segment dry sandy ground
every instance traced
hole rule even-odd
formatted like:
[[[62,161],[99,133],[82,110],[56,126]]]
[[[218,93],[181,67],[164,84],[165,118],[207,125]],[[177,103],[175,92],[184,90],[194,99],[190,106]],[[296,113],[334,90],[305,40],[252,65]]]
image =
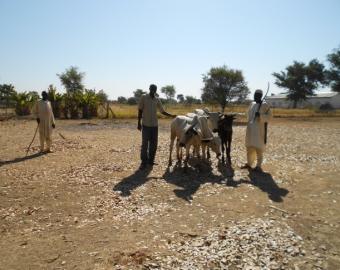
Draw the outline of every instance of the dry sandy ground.
[[[249,172],[238,168],[245,160],[244,138],[245,126],[235,126],[232,154],[234,171],[213,158],[210,164],[193,158],[186,170],[179,164],[167,168],[169,137],[169,121],[161,121],[157,159],[159,165],[142,173],[138,172],[141,135],[136,129],[135,121],[57,121],[57,128],[54,134],[54,154],[36,155],[38,142],[37,138],[27,158],[23,158],[27,147],[33,135],[36,123],[27,120],[0,122],[0,269],[340,269],[340,120],[333,119],[293,120],[275,120],[270,126],[268,148],[265,155],[264,173]],[[66,141],[59,136],[58,132],[65,136]]]

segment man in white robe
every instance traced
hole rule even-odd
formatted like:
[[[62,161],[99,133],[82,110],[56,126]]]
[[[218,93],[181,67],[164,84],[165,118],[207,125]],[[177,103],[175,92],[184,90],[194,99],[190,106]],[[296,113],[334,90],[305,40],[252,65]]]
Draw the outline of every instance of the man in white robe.
[[[272,113],[269,106],[266,102],[262,100],[263,93],[262,90],[256,90],[254,96],[254,101],[249,107],[247,114],[247,121],[246,138],[245,142],[247,150],[247,164],[241,167],[244,168],[251,169],[256,158],[257,161],[255,170],[262,171],[263,154],[265,150],[266,144],[266,130],[265,125],[270,121],[272,117]]]
[[[40,146],[40,151],[44,153],[44,143],[46,142],[47,147],[46,151],[48,152],[52,152],[51,150],[52,138],[52,127],[54,130],[55,126],[55,121],[51,105],[47,98],[48,98],[46,91],[42,91],[42,100],[39,100],[36,105],[35,109],[36,117],[37,122],[39,126]]]

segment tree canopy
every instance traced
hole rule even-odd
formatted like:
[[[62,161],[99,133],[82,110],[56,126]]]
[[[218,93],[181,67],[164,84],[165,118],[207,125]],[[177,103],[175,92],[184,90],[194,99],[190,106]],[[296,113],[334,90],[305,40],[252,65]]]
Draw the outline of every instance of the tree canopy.
[[[297,103],[303,100],[306,100],[307,96],[315,95],[315,91],[319,86],[326,84],[325,67],[318,60],[314,59],[307,64],[300,62],[295,61],[292,65],[286,67],[286,71],[282,71],[279,73],[273,73],[273,75],[276,79],[275,84],[278,86],[287,90],[287,99],[288,99],[294,102],[294,109],[297,105]]]
[[[174,85],[168,85],[161,88],[161,93],[165,94],[167,100],[172,100],[175,96],[176,91]]]
[[[327,58],[330,64],[330,68],[327,72],[327,78],[330,84],[332,91],[339,92],[340,92],[340,48],[334,50],[334,52],[328,55]]]
[[[67,92],[74,93],[78,91],[83,91],[84,87],[83,83],[83,79],[85,75],[85,73],[81,72],[79,72],[77,67],[71,66],[71,67],[64,72],[65,73],[57,74],[58,78],[59,77],[62,84],[65,88]]]
[[[221,67],[212,67],[208,73],[203,76],[204,86],[202,90],[202,95],[201,97],[203,102],[212,103],[216,103],[220,104],[223,112],[225,108],[231,101],[237,100],[243,98],[249,94],[249,90],[241,70],[231,69],[226,66]]]

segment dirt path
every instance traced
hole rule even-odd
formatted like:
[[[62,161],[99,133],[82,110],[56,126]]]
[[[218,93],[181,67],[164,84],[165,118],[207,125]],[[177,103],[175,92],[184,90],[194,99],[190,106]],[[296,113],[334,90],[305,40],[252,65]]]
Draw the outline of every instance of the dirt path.
[[[0,269],[227,269],[280,269],[339,269],[340,265],[340,128],[339,119],[313,119],[313,121],[275,120],[270,126],[268,147],[265,156],[264,174],[250,172],[238,169],[245,161],[244,137],[245,126],[235,126],[232,154],[234,172],[213,158],[211,165],[195,159],[190,162],[188,169],[175,165],[167,169],[168,153],[169,121],[161,121],[157,159],[158,166],[143,173],[135,171],[139,165],[140,133],[136,130],[134,121],[58,121],[54,139],[55,154],[37,155],[37,139],[27,159],[22,158],[33,135],[35,121],[9,121],[0,123]],[[66,140],[62,139],[57,133],[64,135]]]

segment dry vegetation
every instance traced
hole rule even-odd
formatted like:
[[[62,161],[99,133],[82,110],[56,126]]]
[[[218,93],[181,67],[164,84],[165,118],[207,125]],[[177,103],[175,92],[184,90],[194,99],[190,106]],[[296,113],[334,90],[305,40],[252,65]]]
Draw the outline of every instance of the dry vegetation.
[[[178,164],[167,169],[169,137],[169,120],[161,120],[157,161],[159,165],[143,173],[136,171],[139,165],[140,134],[136,129],[136,120],[57,121],[57,128],[54,134],[54,153],[46,155],[36,155],[38,148],[38,139],[33,145],[28,157],[24,158],[25,150],[33,135],[36,123],[30,120],[12,120],[0,122],[0,269],[231,269],[339,269],[340,263],[340,181],[340,131],[339,118],[315,118],[309,119],[276,119],[270,124],[269,141],[264,168],[266,173],[249,172],[238,168],[245,160],[244,140],[245,130],[244,125],[235,125],[232,151],[233,171],[215,160],[208,164],[194,158],[186,169]],[[57,133],[62,133],[66,140],[62,139]]]
[[[321,112],[317,110],[312,108],[304,109],[292,109],[274,108],[273,113],[275,117],[340,117],[340,109],[333,112]],[[115,104],[110,107],[114,113],[114,118],[120,119],[135,118],[137,117],[137,106],[119,104]],[[199,105],[164,105],[165,109],[170,112],[177,115],[185,114],[188,112],[192,112],[194,109],[199,108],[208,107],[212,111],[220,111],[220,107],[217,105]],[[245,113],[248,107],[249,106],[231,106],[226,108],[225,113],[231,113],[229,112],[240,113]],[[101,115],[105,115],[105,111],[101,111]],[[164,117],[161,114],[160,117]]]

